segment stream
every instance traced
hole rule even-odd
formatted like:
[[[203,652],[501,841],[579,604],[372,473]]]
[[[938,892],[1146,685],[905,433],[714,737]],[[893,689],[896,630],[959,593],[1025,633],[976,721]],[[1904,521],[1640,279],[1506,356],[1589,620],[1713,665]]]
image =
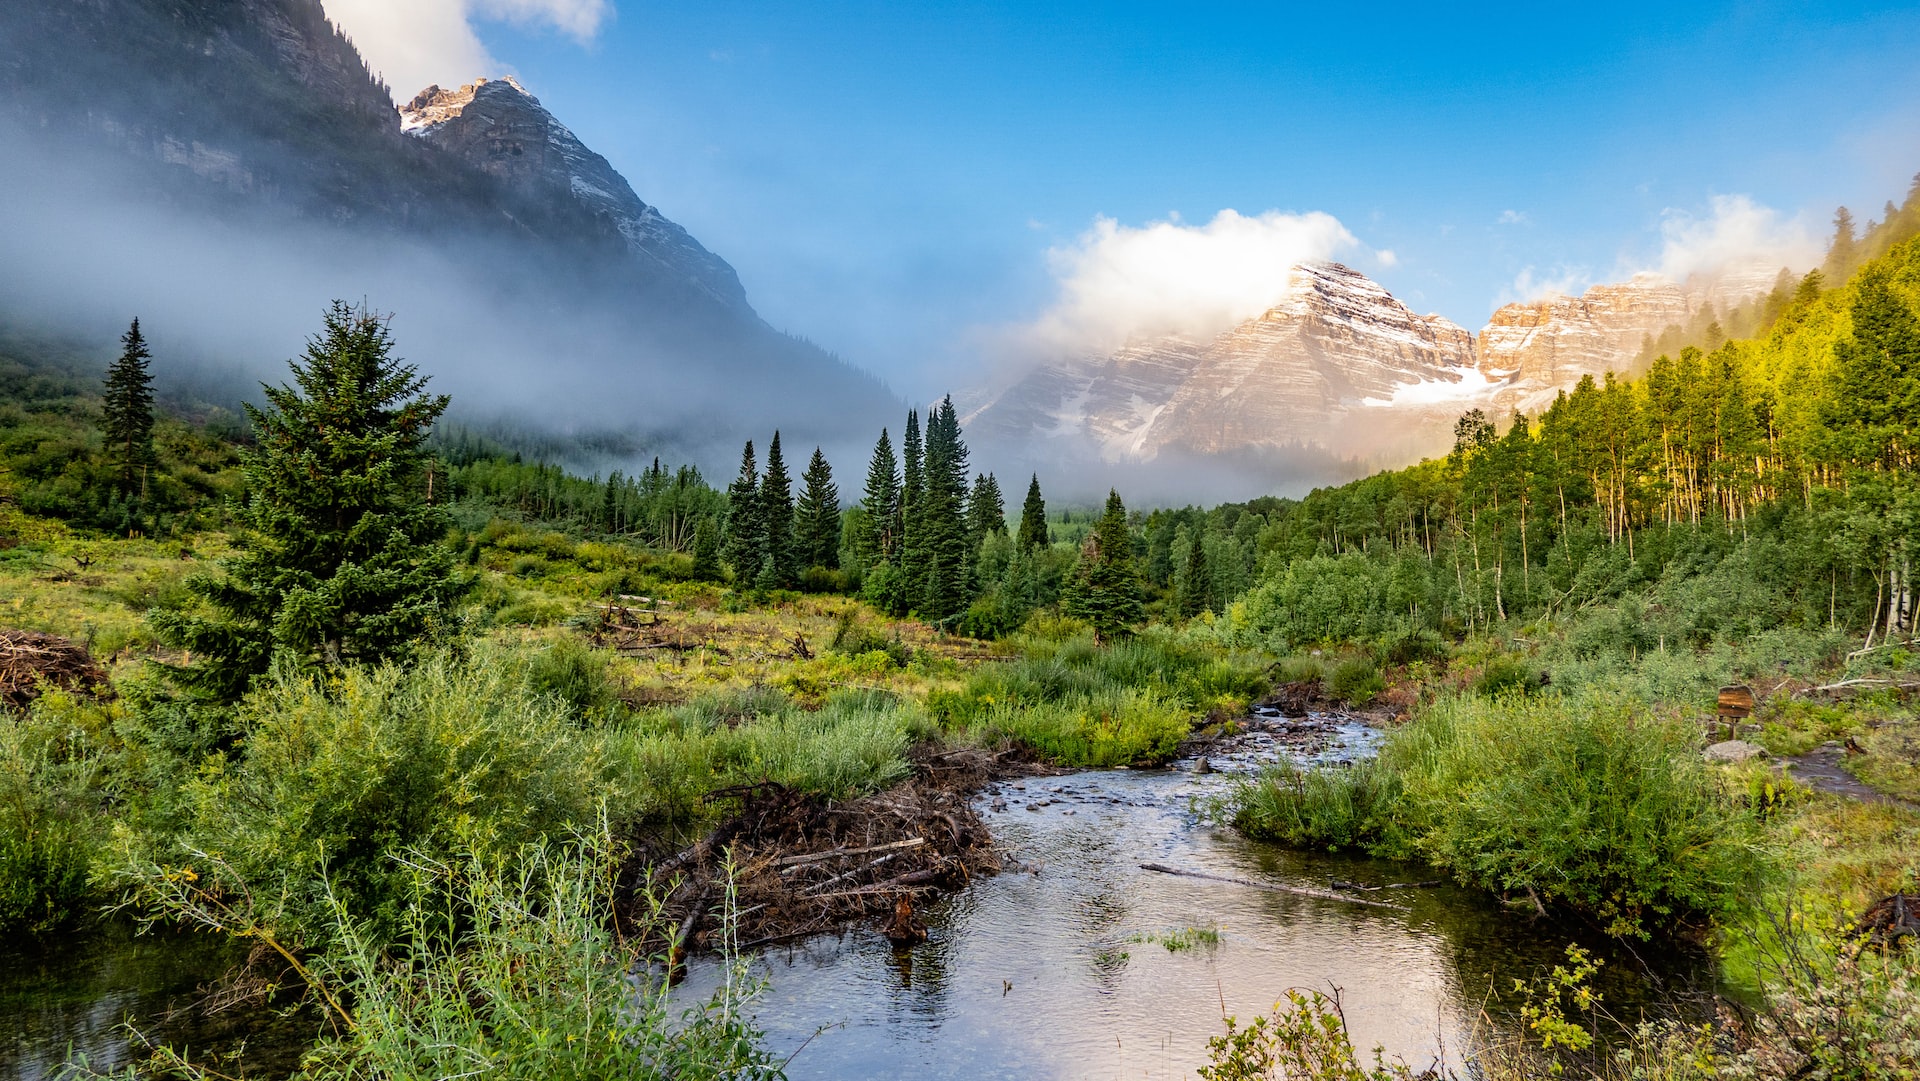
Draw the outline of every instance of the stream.
[[[1597,982],[1612,1013],[1625,1019],[1666,991],[1711,985],[1708,958],[1667,947],[1646,962],[1595,932],[1505,908],[1483,893],[1450,887],[1384,890],[1354,895],[1399,907],[1371,907],[1142,870],[1143,863],[1261,882],[1326,889],[1335,881],[1382,884],[1431,878],[1426,868],[1354,857],[1290,852],[1211,827],[1194,806],[1283,755],[1330,768],[1371,753],[1379,733],[1331,715],[1292,720],[1262,710],[1248,734],[1207,752],[1210,773],[1185,759],[1164,770],[1109,770],[1000,782],[980,795],[981,811],[1010,860],[1008,870],[922,908],[930,938],[904,950],[865,927],[764,950],[751,966],[767,985],[750,1007],[793,1080],[890,1078],[1191,1079],[1226,1013],[1247,1020],[1266,1011],[1288,988],[1338,990],[1357,1048],[1383,1047],[1421,1069],[1445,1049],[1459,1050],[1483,1011],[1504,1016],[1488,992],[1551,968],[1571,941],[1587,946],[1606,962]],[[146,934],[110,923],[34,944],[0,943],[0,1079],[45,1078],[75,1051],[101,1070],[146,1057],[128,1043],[127,1019],[156,1041],[193,1045],[196,1058],[244,1047],[248,1074],[284,1077],[318,1026],[310,1012],[283,1019],[265,1011],[209,1015],[195,1006],[198,993],[238,958],[233,945],[203,935]],[[687,1004],[711,994],[725,969],[709,957],[697,960],[676,994]]]
[[[1587,927],[1568,926],[1504,908],[1483,893],[1450,887],[1384,890],[1354,895],[1403,907],[1377,908],[1142,870],[1146,862],[1221,876],[1326,890],[1335,880],[1370,885],[1431,879],[1427,868],[1355,857],[1297,853],[1250,841],[1206,823],[1193,806],[1282,755],[1331,767],[1371,752],[1379,733],[1329,716],[1291,722],[1267,712],[1234,750],[1208,752],[1209,774],[1187,759],[1166,770],[1112,770],[1004,782],[982,794],[984,814],[1002,848],[1028,870],[1010,870],[924,908],[929,941],[901,950],[867,927],[762,952],[755,966],[767,985],[751,1009],[794,1081],[879,1078],[1189,1079],[1207,1059],[1207,1038],[1221,1034],[1223,1012],[1245,1021],[1268,1011],[1289,987],[1339,993],[1355,1046],[1364,1054],[1376,1045],[1422,1069],[1446,1049],[1461,1049],[1483,1010],[1503,1016],[1488,992],[1552,968],[1573,941],[1606,960],[1597,983],[1612,1014],[1630,1019],[1659,995],[1641,960]],[[1668,949],[1653,963],[1668,989],[1695,988],[1709,981],[1709,959]],[[723,969],[708,959],[678,991],[690,1001],[711,993]],[[1170,950],[1165,940],[1182,931],[1195,942]]]

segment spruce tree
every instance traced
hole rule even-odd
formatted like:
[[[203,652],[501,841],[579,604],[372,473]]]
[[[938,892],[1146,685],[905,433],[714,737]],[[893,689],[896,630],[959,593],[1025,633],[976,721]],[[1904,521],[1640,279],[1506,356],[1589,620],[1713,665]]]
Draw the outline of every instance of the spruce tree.
[[[1046,509],[1036,474],[1030,479],[1030,486],[1023,505],[1018,541],[1018,549],[1023,552],[1028,552],[1036,548],[1046,548],[1050,542],[1046,514]]]
[[[765,560],[766,550],[762,511],[759,492],[760,482],[753,443],[749,439],[744,446],[742,463],[737,478],[727,487],[728,503],[723,558],[732,570],[736,583],[743,586],[751,584],[759,573]]]
[[[1850,210],[1843,205],[1837,209],[1834,218],[1834,235],[1824,264],[1825,276],[1836,282],[1844,283],[1851,274],[1858,261],[1858,241],[1855,234],[1855,223]]]
[[[237,699],[277,655],[328,666],[396,659],[437,626],[446,626],[465,584],[455,574],[452,550],[439,543],[450,525],[443,509],[424,500],[429,428],[447,407],[446,396],[423,394],[427,379],[391,355],[393,344],[384,318],[336,301],[302,359],[291,362],[294,386],[266,387],[267,408],[246,407],[257,442],[241,456],[248,497],[240,513],[249,534],[241,555],[225,564],[225,578],[195,577],[189,584],[212,608],[212,614],[156,613],[154,623],[168,641],[187,650],[193,663],[174,672],[184,683],[223,700]]]
[[[894,561],[897,557],[900,535],[901,483],[896,460],[887,431],[883,429],[872,455],[861,505],[864,512],[862,519],[862,535],[856,538],[861,561],[866,564]]]
[[[1209,579],[1204,546],[1204,528],[1197,524],[1190,529],[1186,561],[1176,584],[1176,596],[1179,615],[1190,619],[1209,607]]]
[[[157,463],[151,434],[154,426],[153,399],[148,363],[150,356],[136,317],[122,339],[123,353],[108,369],[103,392],[103,430],[105,445],[123,493],[144,498],[147,472]]]
[[[924,449],[918,412],[910,409],[903,438],[903,482],[901,492],[901,535],[898,565],[899,595],[894,614],[904,614],[924,596],[926,575],[925,531],[922,516],[924,497]]]
[[[832,569],[839,567],[840,530],[840,496],[832,477],[831,469],[821,450],[816,447],[803,478],[803,492],[796,509],[795,533],[798,555],[797,564]]]
[[[923,494],[919,513],[925,554],[922,591],[923,614],[931,621],[944,624],[958,617],[971,601],[972,543],[966,515],[968,484],[967,451],[949,395],[928,415]]]
[[[760,501],[765,547],[765,559],[762,574],[754,583],[761,588],[789,588],[797,583],[793,498],[790,478],[784,464],[779,431],[775,431],[769,447],[766,469],[761,482]]]
[[[1126,636],[1144,617],[1144,607],[1124,506],[1117,492],[1111,491],[1104,512],[1084,544],[1064,598],[1067,613],[1092,624],[1097,640],[1105,642]]]
[[[976,476],[972,492],[969,496],[967,510],[972,542],[975,548],[989,535],[1007,533],[1004,509],[1004,501],[995,477],[989,473]]]

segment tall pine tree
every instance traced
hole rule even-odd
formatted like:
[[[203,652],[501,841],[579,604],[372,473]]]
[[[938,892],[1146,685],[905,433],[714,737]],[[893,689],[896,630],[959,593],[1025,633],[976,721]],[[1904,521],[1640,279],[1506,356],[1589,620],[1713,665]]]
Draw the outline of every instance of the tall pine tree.
[[[989,535],[1007,533],[1003,497],[995,477],[989,473],[976,476],[972,492],[968,499],[967,511],[973,546],[977,547]]]
[[[919,513],[926,555],[921,586],[923,613],[931,622],[946,624],[963,613],[971,600],[972,556],[974,548],[966,516],[968,454],[949,395],[929,414],[924,471],[924,490]]]
[[[1097,639],[1104,642],[1127,636],[1144,617],[1144,609],[1125,508],[1117,492],[1110,491],[1104,512],[1084,544],[1064,598],[1066,612],[1093,625]]]
[[[798,556],[797,563],[804,567],[838,568],[841,536],[840,499],[837,487],[833,482],[831,469],[821,450],[816,447],[803,478],[803,492],[796,509],[795,539]]]
[[[900,586],[895,612],[901,615],[916,605],[924,595],[927,560],[925,528],[922,516],[925,501],[924,448],[919,417],[916,410],[910,410],[902,441],[903,479],[901,494],[901,534],[898,566]]]
[[[897,560],[900,536],[901,480],[888,432],[883,429],[872,455],[861,505],[861,535],[855,538],[860,559],[864,565]]]
[[[121,490],[125,495],[145,497],[147,472],[157,463],[151,434],[154,426],[153,399],[148,362],[150,355],[136,318],[122,338],[123,353],[108,369],[103,394],[103,435]]]
[[[790,478],[784,464],[779,432],[775,431],[769,447],[766,469],[761,482],[760,501],[765,548],[765,560],[754,584],[760,588],[789,588],[797,583],[796,554],[794,540],[794,509]]]
[[[1178,612],[1183,617],[1190,618],[1209,608],[1209,589],[1210,581],[1205,554],[1203,525],[1197,522],[1189,528],[1188,544],[1184,565],[1180,567],[1174,584]]]
[[[1019,551],[1027,552],[1037,548],[1046,548],[1050,543],[1045,504],[1037,478],[1034,473],[1024,501],[1018,538]]]
[[[740,471],[727,490],[728,502],[725,537],[722,552],[724,560],[732,570],[736,583],[745,586],[752,584],[765,561],[766,551],[765,535],[759,490],[760,482],[753,442],[749,440],[745,443]]]
[[[248,496],[241,514],[250,536],[242,555],[226,564],[225,578],[195,577],[189,586],[208,602],[213,614],[155,613],[155,625],[169,641],[188,650],[196,662],[175,672],[188,685],[224,700],[236,700],[277,655],[328,666],[379,662],[403,656],[415,641],[448,621],[465,584],[455,575],[452,551],[439,542],[449,526],[443,509],[425,501],[426,437],[449,399],[423,393],[427,379],[391,355],[392,341],[384,319],[336,301],[302,359],[291,362],[294,386],[266,387],[267,408],[246,407],[258,442],[241,456]]]

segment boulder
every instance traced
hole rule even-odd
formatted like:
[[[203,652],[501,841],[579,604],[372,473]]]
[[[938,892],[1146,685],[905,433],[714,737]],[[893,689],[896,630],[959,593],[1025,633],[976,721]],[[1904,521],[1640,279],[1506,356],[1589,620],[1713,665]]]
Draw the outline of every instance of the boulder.
[[[1766,756],[1766,750],[1758,744],[1736,739],[1719,742],[1706,747],[1702,757],[1709,762],[1731,763],[1745,761],[1753,758]]]

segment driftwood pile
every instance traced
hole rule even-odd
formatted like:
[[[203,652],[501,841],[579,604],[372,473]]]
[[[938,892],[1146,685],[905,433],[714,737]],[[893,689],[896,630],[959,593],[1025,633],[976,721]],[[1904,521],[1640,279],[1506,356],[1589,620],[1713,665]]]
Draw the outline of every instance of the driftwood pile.
[[[0,629],[0,705],[23,710],[49,686],[93,694],[103,693],[109,684],[107,674],[97,666],[85,648],[67,638],[37,632]]]
[[[1855,931],[1873,945],[1885,947],[1909,938],[1920,939],[1920,895],[1895,893],[1871,905],[1861,917]]]
[[[655,924],[670,930],[669,952],[676,958],[718,945],[730,867],[734,889],[734,944],[747,949],[843,928],[871,918],[896,942],[911,942],[926,935],[914,911],[931,897],[1002,869],[988,831],[970,806],[970,797],[994,777],[1033,771],[1013,753],[966,749],[922,755],[913,778],[871,796],[833,803],[770,782],[712,793],[711,799],[740,799],[741,810],[695,845],[636,867],[630,881],[665,893],[664,918]]]

